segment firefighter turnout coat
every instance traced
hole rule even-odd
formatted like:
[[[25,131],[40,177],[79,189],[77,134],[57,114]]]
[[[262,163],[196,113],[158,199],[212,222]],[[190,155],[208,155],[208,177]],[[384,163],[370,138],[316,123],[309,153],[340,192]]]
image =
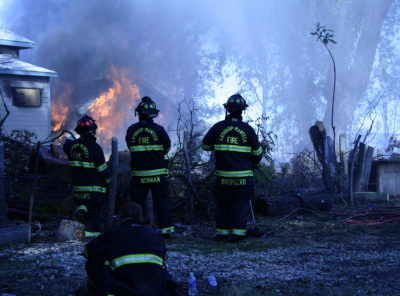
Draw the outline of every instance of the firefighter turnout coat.
[[[258,166],[262,158],[262,150],[256,134],[253,128],[242,120],[241,115],[237,118],[229,114],[226,119],[217,123],[211,128],[202,141],[201,147],[207,151],[215,150],[215,175],[221,178],[221,185],[246,185],[246,179],[253,176],[253,169]]]
[[[202,141],[201,147],[207,151],[215,150],[215,176],[217,176],[217,184],[215,192],[215,196],[217,204],[216,213],[217,235],[222,236],[227,236],[231,235],[242,236],[246,235],[247,219],[248,199],[251,199],[254,193],[253,171],[259,164],[262,158],[262,149],[257,136],[253,128],[248,124],[243,122],[241,116],[236,116],[228,115],[225,120],[217,123],[211,128]]]
[[[125,140],[131,153],[131,159],[130,164],[132,177],[141,177],[141,183],[152,183],[152,181],[157,176],[168,174],[168,170],[166,167],[166,163],[163,156],[168,153],[171,145],[171,141],[164,128],[161,126],[155,123],[150,119],[146,119],[132,125],[128,128]]]
[[[101,203],[100,198],[104,194],[106,193],[106,187],[110,180],[109,171],[104,156],[103,150],[96,142],[94,137],[82,137],[76,140],[71,140],[66,142],[63,147],[64,152],[68,155],[69,163],[70,161],[72,179],[74,195],[74,199],[78,201],[84,201],[96,203]]]
[[[96,295],[111,295],[115,296],[138,295],[149,296],[166,295],[167,280],[169,275],[165,269],[164,262],[166,251],[164,240],[159,233],[154,230],[151,226],[140,224],[139,220],[131,219],[127,219],[122,222],[120,226],[107,231],[91,241],[85,246],[84,254],[87,259],[86,268],[88,278],[87,289]]]

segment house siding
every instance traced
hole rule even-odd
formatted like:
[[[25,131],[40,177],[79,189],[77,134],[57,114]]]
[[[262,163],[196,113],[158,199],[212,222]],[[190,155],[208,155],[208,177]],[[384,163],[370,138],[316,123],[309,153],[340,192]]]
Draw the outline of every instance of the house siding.
[[[36,134],[37,140],[44,141],[49,135],[51,131],[50,129],[49,120],[50,116],[49,111],[50,102],[49,101],[50,96],[49,91],[49,77],[30,76],[12,75],[0,74],[0,88],[2,92],[5,103],[10,113],[4,124],[3,129],[3,134],[10,134],[13,129],[25,129]],[[13,87],[28,88],[36,88],[41,89],[41,107],[20,107],[12,105],[12,97],[11,88]],[[2,119],[7,114],[2,102],[0,103],[0,114]]]

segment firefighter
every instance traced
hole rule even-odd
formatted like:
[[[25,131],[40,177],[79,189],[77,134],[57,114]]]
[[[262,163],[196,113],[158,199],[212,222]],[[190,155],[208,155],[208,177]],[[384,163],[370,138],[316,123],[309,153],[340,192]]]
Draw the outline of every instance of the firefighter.
[[[164,240],[159,233],[154,230],[151,226],[142,224],[142,208],[137,204],[132,202],[128,202],[121,207],[120,214],[121,225],[104,233],[87,243],[84,251],[84,255],[88,260],[85,265],[87,275],[86,292],[90,295],[113,295],[117,296],[128,295],[173,295],[182,296],[187,294],[182,292],[167,270],[164,261],[166,253],[166,248]]]
[[[144,96],[135,110],[135,117],[138,113],[139,121],[128,128],[125,139],[128,147],[131,153],[131,159],[130,163],[131,169],[131,177],[129,193],[131,201],[138,203],[143,208],[149,189],[151,190],[156,211],[160,233],[166,238],[175,238],[174,229],[170,211],[171,203],[169,198],[168,171],[164,156],[170,150],[171,142],[169,137],[163,127],[153,122],[153,119],[158,116],[159,110],[156,109],[156,105],[149,96]]]
[[[217,235],[214,239],[218,241],[238,241],[244,238],[246,233],[247,221],[248,200],[252,198],[254,192],[253,169],[259,165],[262,158],[262,150],[257,136],[253,128],[242,120],[242,113],[248,106],[243,97],[239,94],[235,94],[228,99],[224,106],[226,110],[225,120],[216,123],[207,133],[202,142],[201,146],[204,150],[209,151],[215,150],[215,165],[216,187],[215,196],[217,204],[216,211],[216,228]]]
[[[102,207],[104,205],[106,189],[110,181],[109,171],[105,160],[102,148],[97,144],[95,135],[97,127],[96,123],[90,116],[84,115],[77,123],[75,130],[81,137],[76,140],[69,138],[62,148],[67,155],[70,163],[73,187],[73,198],[76,205],[78,206],[75,212],[75,216],[81,223],[85,224],[85,237],[90,238],[100,235],[100,227]]]

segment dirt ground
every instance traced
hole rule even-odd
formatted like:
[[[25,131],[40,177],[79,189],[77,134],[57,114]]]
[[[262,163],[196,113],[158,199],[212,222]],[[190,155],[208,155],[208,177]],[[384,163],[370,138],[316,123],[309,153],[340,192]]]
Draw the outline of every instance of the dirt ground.
[[[389,223],[381,225],[355,225],[346,223],[345,218],[321,214],[309,214],[300,216],[295,215],[280,222],[279,218],[257,217],[257,226],[266,232],[266,236],[259,238],[247,238],[243,241],[235,243],[213,242],[200,238],[200,233],[214,233],[213,224],[205,223],[176,229],[183,236],[179,239],[167,241],[168,252],[166,260],[168,270],[187,292],[188,286],[186,282],[189,272],[193,272],[197,279],[198,295],[396,295],[400,295],[400,223]],[[54,242],[54,238],[37,237],[31,245],[11,246],[0,250],[0,294],[6,293],[18,296],[39,295],[73,296],[75,291],[85,280],[84,264],[86,260],[81,254],[83,250],[83,241]],[[334,208],[335,211],[355,212],[364,206],[350,208]],[[215,276],[218,285],[214,288],[208,284],[207,279],[210,275]],[[395,200],[385,206],[400,206],[400,200]],[[364,216],[356,219],[366,219]]]

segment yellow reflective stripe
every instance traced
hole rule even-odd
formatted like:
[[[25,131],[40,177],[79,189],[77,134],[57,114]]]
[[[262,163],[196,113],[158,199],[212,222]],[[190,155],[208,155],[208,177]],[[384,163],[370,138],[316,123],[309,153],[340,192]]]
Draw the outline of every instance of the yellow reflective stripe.
[[[218,151],[230,151],[241,152],[250,153],[251,151],[251,147],[246,146],[230,145],[215,145],[215,150]]]
[[[131,146],[129,147],[131,152],[146,151],[162,151],[164,150],[163,145],[143,145],[139,146]]]
[[[106,163],[104,163],[104,164],[98,167],[97,168],[98,171],[101,172],[105,170],[106,168],[107,170],[107,166],[108,167]]]
[[[83,211],[87,212],[87,207],[84,205],[82,205],[78,207],[77,208],[75,212],[75,213],[80,210],[85,210]]]
[[[70,161],[70,166],[79,167],[91,168],[95,168],[95,164],[91,162],[87,162],[75,161]]]
[[[106,192],[106,188],[105,187],[97,186],[73,186],[73,190],[77,192],[100,192],[104,193]]]
[[[231,229],[232,234],[237,235],[245,235],[246,233],[246,229]]]
[[[252,149],[251,154],[257,156],[261,154],[262,153],[262,149],[260,145],[259,149],[258,149],[254,151]]]
[[[253,176],[253,172],[251,170],[249,171],[222,171],[216,170],[215,173],[216,176],[227,177],[242,177]]]
[[[85,237],[96,237],[100,235],[100,232],[91,232],[85,231]]]
[[[166,228],[160,228],[160,232],[163,234],[167,233],[171,233],[174,232],[174,226]]]
[[[163,265],[163,259],[153,254],[131,254],[133,255],[128,255],[116,258],[110,263],[108,265],[111,269],[115,271],[115,269],[122,266],[127,264],[144,263],[152,263],[157,264],[161,266]]]
[[[111,181],[111,179],[109,177],[107,180],[106,178],[106,182],[108,185]]]
[[[151,170],[145,171],[131,171],[131,175],[134,176],[151,176],[164,174],[168,174],[168,169],[164,168],[162,169]]]
[[[230,230],[224,229],[216,229],[217,234],[220,235],[228,235],[230,234]]]
[[[201,146],[201,148],[204,150],[212,150],[212,146],[205,145],[202,141]]]

